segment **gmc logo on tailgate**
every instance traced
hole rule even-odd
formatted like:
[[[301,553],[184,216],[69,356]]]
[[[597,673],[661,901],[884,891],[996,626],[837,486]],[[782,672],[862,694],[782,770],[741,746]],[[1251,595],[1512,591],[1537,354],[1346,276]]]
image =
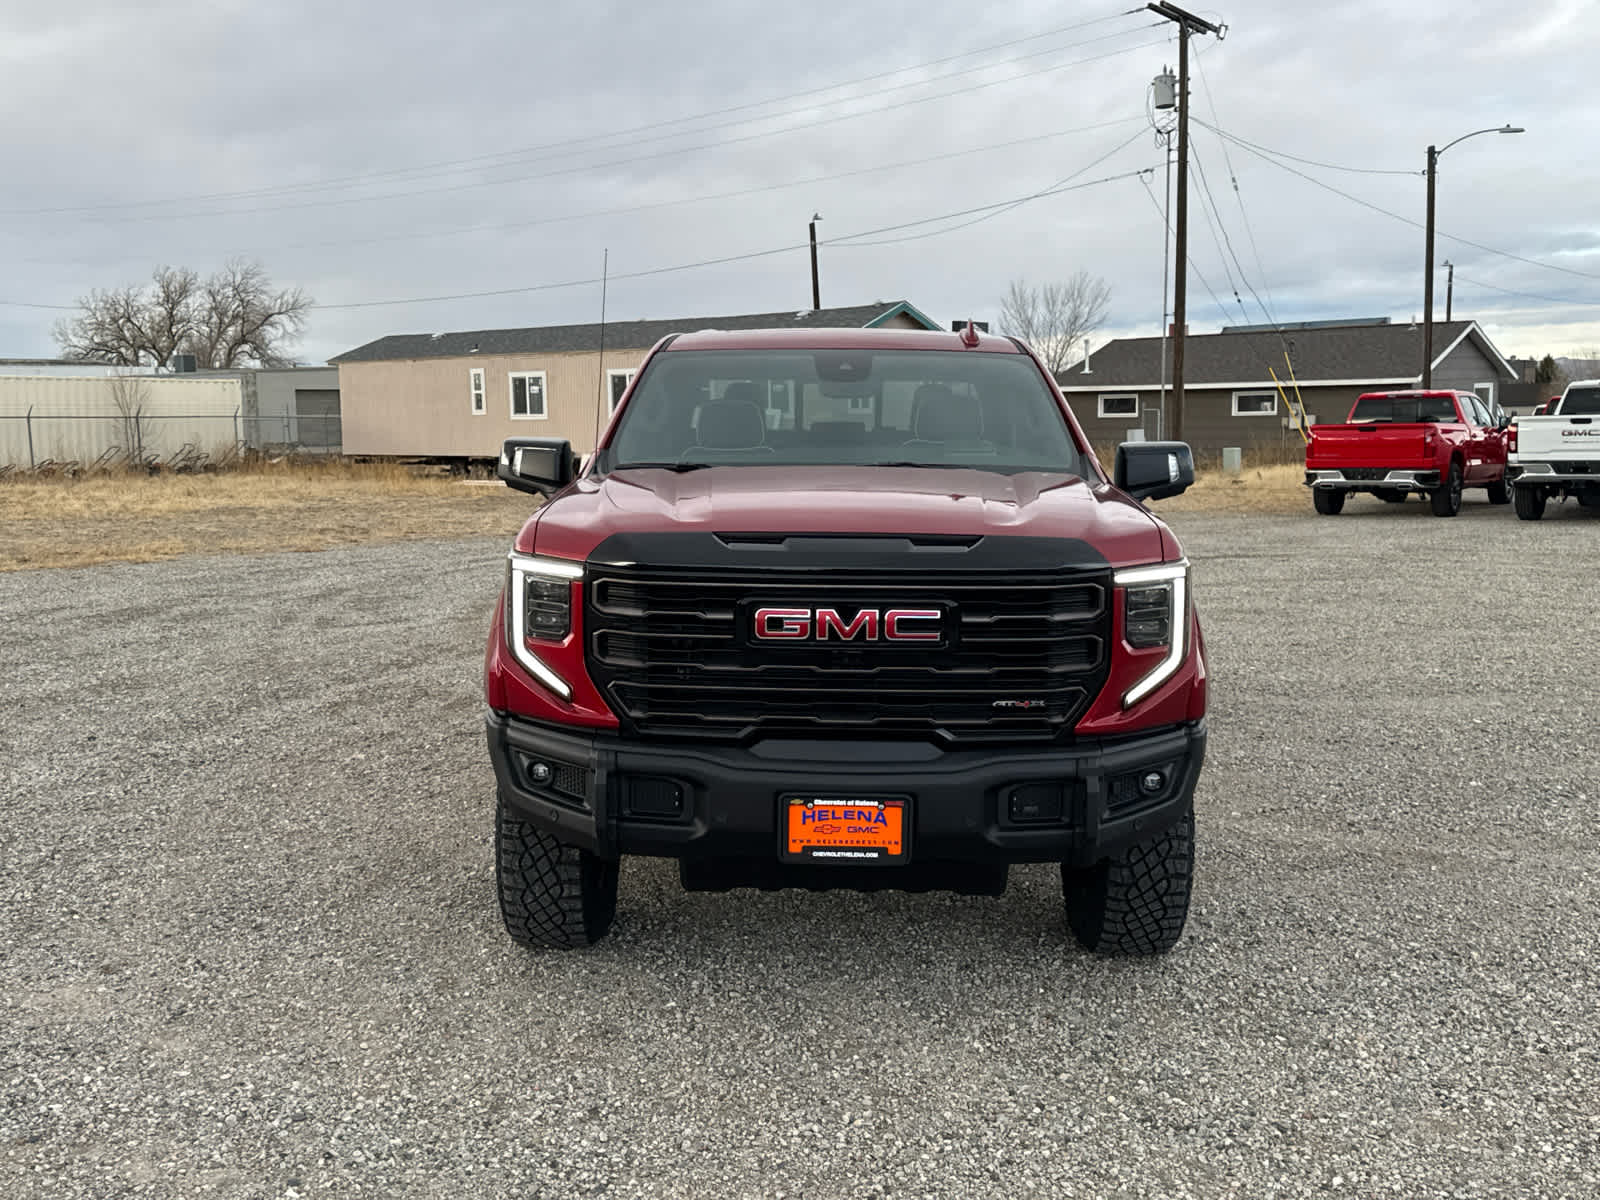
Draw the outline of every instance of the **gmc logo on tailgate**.
[[[751,636],[756,641],[766,643],[866,642],[917,643],[933,646],[942,643],[945,637],[945,611],[940,608],[861,608],[843,610],[852,614],[847,618],[839,609],[827,607],[800,607],[760,606],[754,608],[751,617]]]

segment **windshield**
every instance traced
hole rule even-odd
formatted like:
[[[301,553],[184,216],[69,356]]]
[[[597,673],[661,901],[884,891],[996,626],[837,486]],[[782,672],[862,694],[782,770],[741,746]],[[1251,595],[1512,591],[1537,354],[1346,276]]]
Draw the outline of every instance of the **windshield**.
[[[1033,361],[1021,355],[953,351],[772,350],[665,352],[651,360],[621,416],[619,426],[598,464],[604,471],[644,465],[690,469],[703,466],[846,465],[958,466],[1008,473],[1039,471],[1093,476],[1071,437],[1064,417]]]
[[[1571,387],[1567,391],[1559,409],[1559,414],[1565,416],[1593,416],[1600,415],[1600,387]]]
[[[1434,396],[1369,396],[1360,398],[1352,411],[1350,422],[1426,423],[1431,422],[1459,422],[1453,399],[1446,395]]]

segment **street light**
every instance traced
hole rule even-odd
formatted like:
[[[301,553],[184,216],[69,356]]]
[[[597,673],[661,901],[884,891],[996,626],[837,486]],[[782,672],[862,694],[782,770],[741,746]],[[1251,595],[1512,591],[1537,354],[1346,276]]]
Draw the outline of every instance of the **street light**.
[[[1486,133],[1519,134],[1525,132],[1524,128],[1509,125],[1478,130],[1458,137],[1441,148],[1429,145],[1427,149],[1427,197],[1424,320],[1424,355],[1421,379],[1422,389],[1430,389],[1433,354],[1433,307],[1436,173],[1437,160],[1444,152],[1460,142]]]

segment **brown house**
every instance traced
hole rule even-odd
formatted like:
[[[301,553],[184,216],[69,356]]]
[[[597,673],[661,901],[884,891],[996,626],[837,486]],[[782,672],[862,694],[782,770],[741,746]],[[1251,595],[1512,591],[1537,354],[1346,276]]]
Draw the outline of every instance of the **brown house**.
[[[1366,391],[1420,387],[1423,328],[1376,319],[1318,322],[1271,327],[1241,327],[1185,338],[1185,396],[1184,437],[1198,453],[1214,454],[1226,447],[1298,450],[1302,443],[1291,416],[1290,403],[1302,404],[1309,421],[1342,422],[1356,397]],[[1158,440],[1171,430],[1171,342],[1157,337],[1116,339],[1056,377],[1092,442],[1104,446],[1135,438]],[[1432,386],[1478,392],[1490,405],[1500,401],[1502,389],[1517,384],[1520,376],[1474,321],[1435,322]]]
[[[507,436],[566,437],[580,453],[586,454],[650,348],[668,334],[711,328],[727,330],[768,328],[873,327],[936,329],[937,325],[906,301],[843,308],[702,318],[608,323],[603,330],[596,324],[384,337],[329,360],[338,366],[344,451],[347,455],[493,459]]]

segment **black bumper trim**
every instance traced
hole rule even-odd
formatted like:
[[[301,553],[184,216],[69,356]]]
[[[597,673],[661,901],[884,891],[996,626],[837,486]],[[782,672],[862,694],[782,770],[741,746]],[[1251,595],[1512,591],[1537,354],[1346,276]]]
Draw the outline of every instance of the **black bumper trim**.
[[[1048,750],[1027,746],[942,750],[921,742],[768,740],[751,747],[667,744],[546,726],[491,711],[486,718],[487,741],[502,795],[525,819],[563,840],[602,856],[649,855],[685,859],[778,858],[778,796],[793,792],[866,793],[889,791],[912,795],[913,853],[918,860],[994,863],[1065,861],[1085,865],[1161,832],[1189,811],[1204,756],[1207,734],[1203,721],[1111,741],[1084,741]],[[1061,782],[1065,801],[1060,822],[1011,822],[1006,801],[1012,786],[1043,781]],[[633,815],[625,811],[631,779],[673,780],[684,788],[681,816]],[[587,768],[590,788],[584,800],[533,786],[525,766],[534,760]],[[1126,801],[1128,780],[1156,767],[1169,767],[1169,783],[1154,795]]]

